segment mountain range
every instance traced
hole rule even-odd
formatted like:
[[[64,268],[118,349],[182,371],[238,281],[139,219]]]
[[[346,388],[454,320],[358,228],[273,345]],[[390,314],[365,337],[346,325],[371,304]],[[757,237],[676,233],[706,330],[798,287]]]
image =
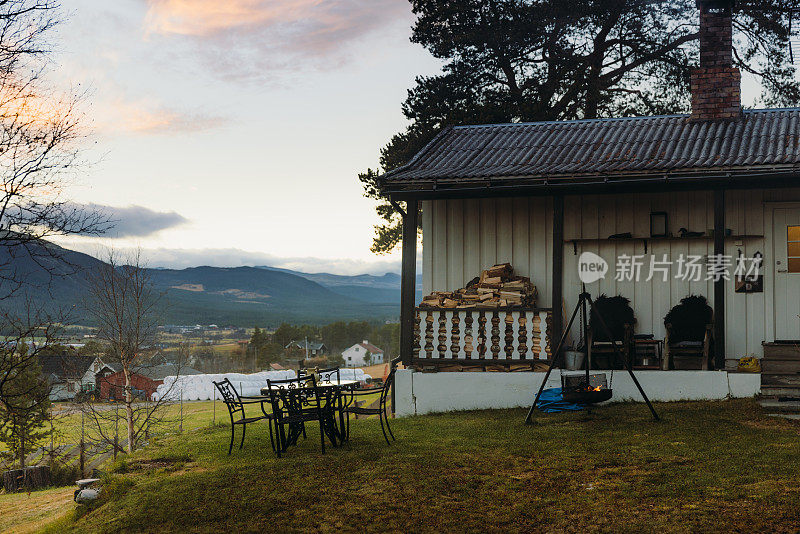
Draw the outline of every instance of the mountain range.
[[[266,266],[228,268],[201,266],[182,269],[147,268],[153,287],[163,294],[160,322],[167,324],[212,324],[246,326],[275,326],[283,322],[321,324],[339,320],[395,320],[399,317],[400,279],[399,274],[345,276],[325,273],[305,273]],[[91,324],[90,314],[86,311],[90,273],[104,263],[99,259],[49,243],[31,246],[31,251],[16,250],[11,256],[8,249],[0,249],[0,264],[14,269],[18,277],[26,281],[24,291],[0,303],[7,309],[23,306],[26,298],[49,310],[72,309],[70,320],[76,324]],[[417,293],[421,293],[418,276]]]

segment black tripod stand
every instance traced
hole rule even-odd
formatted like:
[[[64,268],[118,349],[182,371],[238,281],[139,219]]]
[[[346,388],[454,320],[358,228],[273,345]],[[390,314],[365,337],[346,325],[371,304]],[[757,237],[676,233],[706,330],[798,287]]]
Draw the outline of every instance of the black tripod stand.
[[[525,420],[526,425],[531,423],[532,416],[543,390],[552,371],[561,358],[563,345],[579,311],[582,311],[583,331],[583,340],[584,346],[587,351],[586,372],[586,387],[589,387],[589,375],[591,364],[588,358],[589,353],[588,340],[589,317],[586,312],[588,302],[590,313],[594,315],[605,333],[612,344],[615,356],[619,360],[624,360],[627,370],[653,416],[654,420],[658,421],[659,417],[634,374],[630,358],[624,359],[617,347],[617,343],[614,338],[601,314],[595,308],[592,297],[586,290],[584,285],[581,293],[568,325],[564,331],[558,344],[552,360]]]

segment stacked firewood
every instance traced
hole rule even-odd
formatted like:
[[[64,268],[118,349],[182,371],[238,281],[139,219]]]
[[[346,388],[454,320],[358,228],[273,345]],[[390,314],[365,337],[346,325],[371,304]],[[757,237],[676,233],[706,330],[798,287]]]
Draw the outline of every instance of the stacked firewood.
[[[515,276],[511,264],[503,263],[482,271],[481,275],[470,281],[466,287],[451,292],[445,291],[435,291],[423,298],[420,306],[426,308],[483,308],[487,309],[513,306],[534,307],[537,295],[536,288],[527,277]]]

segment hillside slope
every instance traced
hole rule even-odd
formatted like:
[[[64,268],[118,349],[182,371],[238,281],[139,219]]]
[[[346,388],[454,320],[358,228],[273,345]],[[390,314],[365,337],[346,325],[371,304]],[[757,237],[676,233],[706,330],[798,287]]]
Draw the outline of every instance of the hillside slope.
[[[299,323],[323,323],[339,320],[381,320],[395,317],[400,313],[395,303],[363,300],[335,292],[309,279],[287,272],[250,267],[225,268],[211,267],[197,267],[184,269],[147,269],[155,287],[164,294],[161,322],[175,324],[213,323],[242,326],[273,326],[285,321]],[[6,263],[28,282],[24,292],[0,303],[5,310],[21,309],[27,297],[49,311],[72,309],[71,322],[86,324],[92,323],[85,309],[90,273],[104,263],[93,257],[48,243],[45,247],[33,248],[30,253],[19,250],[12,258],[6,249],[0,249],[0,263]],[[50,278],[48,271],[57,275]]]
[[[344,296],[371,303],[391,303],[399,305],[400,298],[401,276],[396,273],[386,273],[380,276],[365,274],[348,276],[325,273],[308,273],[266,266],[259,267],[278,272],[290,273],[318,283],[334,292]],[[418,273],[416,284],[416,302],[420,301],[422,297],[422,275]]]

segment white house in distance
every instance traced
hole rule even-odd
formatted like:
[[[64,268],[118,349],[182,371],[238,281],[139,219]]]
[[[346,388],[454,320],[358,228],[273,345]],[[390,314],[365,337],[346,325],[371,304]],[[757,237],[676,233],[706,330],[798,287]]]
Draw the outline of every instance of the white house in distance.
[[[364,340],[363,342],[355,344],[342,352],[343,359],[346,367],[357,367],[384,363],[384,351],[368,342],[368,340]]]

